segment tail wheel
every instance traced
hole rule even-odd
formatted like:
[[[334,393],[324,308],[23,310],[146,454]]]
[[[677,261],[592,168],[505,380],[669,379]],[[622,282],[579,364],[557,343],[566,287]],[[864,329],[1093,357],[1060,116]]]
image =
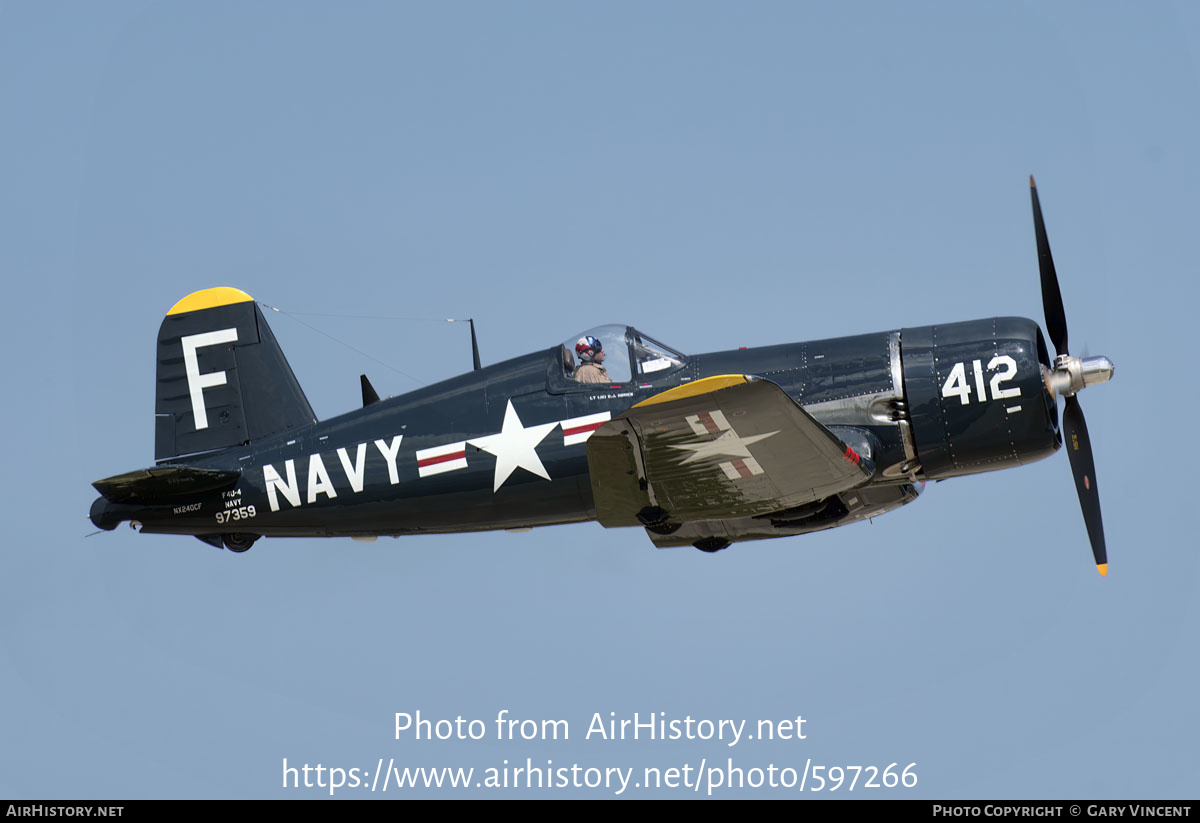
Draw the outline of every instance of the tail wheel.
[[[241,553],[250,549],[255,542],[259,539],[259,535],[240,533],[230,533],[222,536],[224,547],[228,550],[237,553]]]

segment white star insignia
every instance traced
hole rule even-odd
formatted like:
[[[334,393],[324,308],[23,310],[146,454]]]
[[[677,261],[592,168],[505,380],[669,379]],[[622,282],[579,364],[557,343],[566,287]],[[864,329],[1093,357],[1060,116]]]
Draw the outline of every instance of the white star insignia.
[[[718,437],[712,440],[696,444],[682,445],[673,445],[675,449],[692,451],[693,453],[682,460],[680,464],[687,464],[705,458],[723,456],[746,458],[751,457],[748,446],[765,439],[778,433],[778,431],[743,438],[738,435],[731,428],[726,430]]]
[[[522,468],[547,480],[551,479],[536,452],[536,446],[554,429],[558,426],[558,422],[524,427],[509,399],[507,406],[501,432],[467,441],[471,444],[496,456],[494,492],[498,490],[517,468]]]

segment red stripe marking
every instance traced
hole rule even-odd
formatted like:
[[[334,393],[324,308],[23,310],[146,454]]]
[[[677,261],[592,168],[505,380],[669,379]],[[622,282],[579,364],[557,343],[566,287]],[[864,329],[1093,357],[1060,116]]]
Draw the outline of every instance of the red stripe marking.
[[[583,433],[590,431],[594,431],[601,427],[606,421],[599,421],[599,422],[583,425],[563,430],[564,436],[567,437]]]
[[[860,464],[861,457],[850,447],[846,445],[846,450],[844,457],[850,462],[856,465]]]
[[[753,476],[752,473],[748,466],[745,464],[744,460],[739,458],[731,461],[732,465],[742,478]]]
[[[715,433],[721,430],[719,428],[709,413],[701,413],[697,415],[699,421],[706,429],[710,433]]]
[[[455,453],[450,453],[434,457],[425,458],[418,461],[418,467],[426,467],[442,463],[466,458],[465,457],[465,450]]]

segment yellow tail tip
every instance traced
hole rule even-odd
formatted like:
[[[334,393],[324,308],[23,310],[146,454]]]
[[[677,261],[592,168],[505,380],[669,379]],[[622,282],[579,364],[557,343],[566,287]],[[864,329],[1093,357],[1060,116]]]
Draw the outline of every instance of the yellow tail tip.
[[[1098,564],[1097,567],[1099,572],[1102,577],[1107,577],[1108,569],[1108,563]]]
[[[242,302],[254,300],[250,295],[238,289],[231,287],[215,287],[194,292],[178,301],[166,314],[173,315]]]

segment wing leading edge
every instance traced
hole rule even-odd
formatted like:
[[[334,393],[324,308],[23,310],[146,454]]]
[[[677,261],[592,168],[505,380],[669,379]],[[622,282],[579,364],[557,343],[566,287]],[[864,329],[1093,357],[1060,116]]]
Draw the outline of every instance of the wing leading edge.
[[[588,459],[597,518],[606,527],[707,521],[759,516],[819,501],[868,482],[875,466],[818,422],[772,381],[747,375],[720,375],[680,386],[643,401],[599,428],[588,441]]]

